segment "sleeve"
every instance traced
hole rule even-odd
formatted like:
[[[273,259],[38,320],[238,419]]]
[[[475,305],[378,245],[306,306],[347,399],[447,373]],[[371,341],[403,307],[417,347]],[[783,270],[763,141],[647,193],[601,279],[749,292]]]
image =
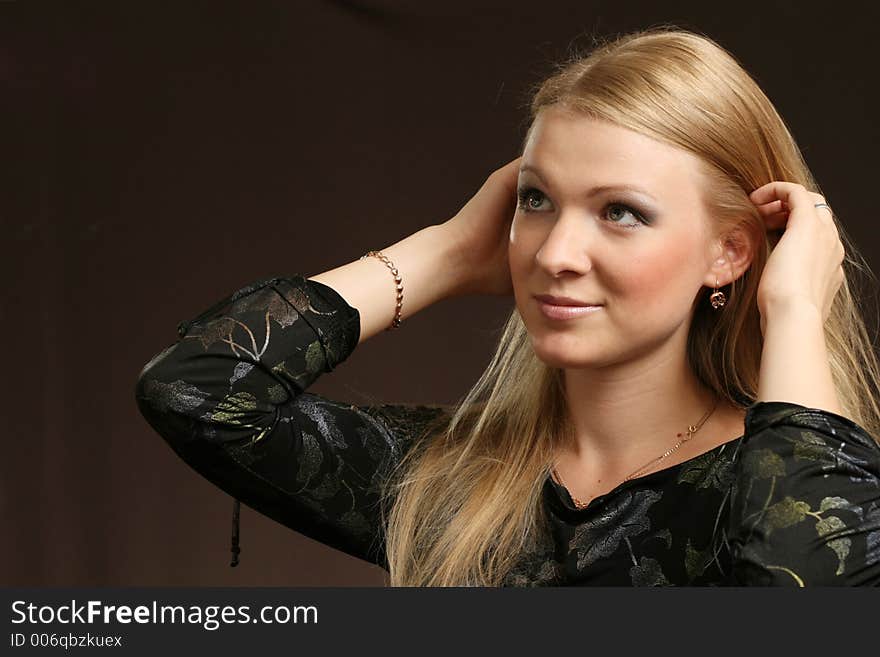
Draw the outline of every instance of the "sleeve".
[[[727,532],[733,560],[729,586],[880,586],[880,447],[871,435],[848,418],[826,411],[787,402],[770,401],[753,404],[746,413],[744,437],[740,444],[733,483]]]
[[[296,531],[336,549],[387,568],[379,504],[380,486],[410,444],[449,407],[441,406],[377,404],[360,407],[305,392],[323,372],[329,372],[347,358],[359,342],[360,315],[332,288],[297,274],[260,281],[241,288],[190,321],[178,324],[178,340],[152,358],[138,375],[135,399],[144,418],[183,461],[224,491],[259,512]]]

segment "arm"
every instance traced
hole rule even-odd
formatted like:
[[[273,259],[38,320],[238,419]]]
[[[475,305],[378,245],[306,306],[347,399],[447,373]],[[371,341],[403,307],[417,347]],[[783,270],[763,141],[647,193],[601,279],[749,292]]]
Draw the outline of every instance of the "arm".
[[[766,314],[757,401],[786,401],[817,409],[823,409],[839,415],[843,413],[833,382],[826,347],[822,316],[818,309],[806,303],[794,303],[784,307],[777,307]]]
[[[431,225],[381,251],[396,267],[402,279],[403,288],[402,321],[441,300],[461,294],[465,266],[460,263],[461,249],[457,248],[447,227],[443,225]],[[381,260],[375,257],[367,257],[308,278],[333,288],[348,304],[360,310],[360,343],[389,327],[396,313],[396,284],[391,269]]]
[[[844,416],[794,403],[773,401],[753,404],[746,414],[744,438],[738,449],[734,482],[731,491],[727,536],[734,561],[727,585],[787,586],[880,586],[880,447],[865,430]]]
[[[322,373],[331,371],[359,345],[362,314],[330,286],[296,275],[258,281],[237,291],[178,328],[179,340],[155,356],[143,369],[137,381],[136,399],[142,415],[184,461],[214,484],[256,510],[297,531],[337,549],[381,565],[384,561],[379,524],[379,487],[411,442],[434,420],[442,415],[443,407],[392,405],[355,406],[304,392]],[[446,254],[441,250],[419,253],[429,242],[409,238],[395,245],[398,258],[410,264],[410,275],[427,278],[423,270],[436,271]],[[361,261],[344,266],[363,269],[357,285],[382,289],[376,296],[395,298],[388,268]],[[379,326],[391,320],[365,308],[369,321]],[[432,278],[438,299],[445,295],[442,276]]]

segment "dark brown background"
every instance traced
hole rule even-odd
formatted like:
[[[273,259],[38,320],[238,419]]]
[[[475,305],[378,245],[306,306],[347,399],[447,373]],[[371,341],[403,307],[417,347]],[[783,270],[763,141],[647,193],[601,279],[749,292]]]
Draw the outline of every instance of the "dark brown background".
[[[144,363],[176,337],[176,325],[247,282],[275,274],[323,272],[450,217],[466,202],[492,170],[515,157],[527,123],[526,92],[571,45],[587,45],[590,33],[609,34],[667,21],[706,33],[731,50],[758,80],[790,125],[825,193],[874,270],[880,242],[876,228],[876,21],[862,12],[869,3],[834,3],[835,13],[811,14],[803,3],[605,2],[509,2],[366,0],[355,2],[0,2],[0,59],[3,261],[2,456],[0,585],[380,585],[384,572],[290,531],[242,506],[242,565],[228,567],[231,499],[181,463],[140,416],[133,400],[134,383]],[[472,384],[485,366],[512,299],[465,298],[443,302],[410,319],[399,332],[377,335],[311,391],[362,404],[368,395],[390,402],[452,402]]]

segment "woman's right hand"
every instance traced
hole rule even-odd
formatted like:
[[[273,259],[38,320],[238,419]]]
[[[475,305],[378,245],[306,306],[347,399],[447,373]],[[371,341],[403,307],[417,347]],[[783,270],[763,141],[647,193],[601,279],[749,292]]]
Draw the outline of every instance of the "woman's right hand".
[[[453,218],[439,225],[441,229],[456,246],[463,277],[460,291],[464,294],[509,295],[513,293],[508,260],[508,249],[510,229],[517,205],[516,187],[521,156],[491,173],[478,191]]]

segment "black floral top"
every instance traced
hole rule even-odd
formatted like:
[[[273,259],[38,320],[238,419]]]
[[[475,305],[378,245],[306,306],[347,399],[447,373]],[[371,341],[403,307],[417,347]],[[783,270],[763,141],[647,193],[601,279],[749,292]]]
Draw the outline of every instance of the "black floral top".
[[[178,340],[150,359],[137,380],[136,398],[141,414],[187,464],[239,501],[302,534],[387,569],[378,495],[384,480],[415,438],[451,412],[448,406],[385,404],[357,406],[306,392],[311,383],[346,359],[359,343],[360,315],[332,288],[297,274],[258,281],[235,292],[192,320],[178,324]],[[581,585],[667,586],[764,585],[880,585],[880,447],[864,429],[843,416],[786,402],[759,402],[748,406],[743,435],[686,461],[625,482],[578,510],[565,488],[548,476],[542,491],[549,531],[527,548],[504,581],[505,586]]]

